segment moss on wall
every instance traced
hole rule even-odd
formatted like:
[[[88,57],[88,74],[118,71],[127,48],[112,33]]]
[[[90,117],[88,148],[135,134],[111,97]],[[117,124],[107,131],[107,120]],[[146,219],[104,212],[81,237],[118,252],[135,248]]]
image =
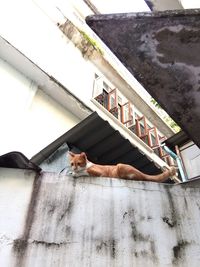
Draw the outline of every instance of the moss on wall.
[[[95,40],[91,37],[85,32],[77,28],[68,20],[63,24],[58,26],[65,35],[66,35],[68,39],[72,41],[76,47],[80,50],[83,56],[83,57],[88,58],[97,54],[103,55],[103,52],[96,40]]]

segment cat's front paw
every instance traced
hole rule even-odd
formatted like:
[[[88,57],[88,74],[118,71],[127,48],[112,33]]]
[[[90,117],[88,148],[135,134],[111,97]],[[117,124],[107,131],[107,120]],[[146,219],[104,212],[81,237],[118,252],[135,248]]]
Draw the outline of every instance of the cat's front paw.
[[[72,176],[75,178],[78,178],[79,176],[79,174],[75,172],[72,172]]]
[[[67,173],[73,177],[77,177],[77,173],[74,172],[74,171],[70,171]]]

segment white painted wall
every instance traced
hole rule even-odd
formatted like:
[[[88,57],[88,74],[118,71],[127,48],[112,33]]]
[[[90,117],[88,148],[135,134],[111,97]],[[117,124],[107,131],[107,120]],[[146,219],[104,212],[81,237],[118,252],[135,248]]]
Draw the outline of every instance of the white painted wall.
[[[92,109],[97,110],[96,106],[91,102],[93,86],[94,75],[96,68],[91,61],[84,58],[79,49],[76,49],[73,43],[67,39],[65,35],[61,32],[55,22],[64,23],[66,18],[68,4],[63,6],[63,1],[52,1],[44,3],[46,1],[28,1],[22,0],[15,2],[8,0],[3,3],[0,10],[0,36],[14,47],[11,49],[19,50],[26,60],[29,59],[44,72],[49,76],[56,80]],[[38,87],[27,78],[1,61],[1,76],[3,87],[1,87],[2,101],[3,103],[1,116],[4,115],[2,136],[0,150],[0,154],[15,150],[19,150],[28,157],[31,157],[47,145],[80,121],[67,111],[67,103],[64,103],[66,109],[62,108],[59,104],[40,91],[33,97]],[[20,69],[26,67],[21,62],[13,58],[13,64],[16,69]],[[136,90],[140,91],[141,85],[137,82]],[[120,69],[120,73],[124,73],[124,67]],[[51,88],[47,88],[48,94],[50,94]],[[64,12],[57,10],[62,7]],[[114,66],[118,67],[116,59]],[[3,58],[5,53],[0,53]],[[8,59],[5,56],[4,60]]]
[[[83,58],[79,49],[75,49],[73,43],[68,40],[49,17],[41,8],[32,1],[24,1],[14,2],[9,0],[2,4],[0,11],[0,35],[4,38],[42,69],[51,76],[55,78],[84,102],[88,104],[92,94],[92,91],[94,67],[91,63]],[[60,17],[56,19],[59,21],[63,22],[67,19],[59,13]],[[12,19],[14,25],[10,20],[7,24],[8,18]],[[51,1],[48,6],[51,7]],[[15,27],[15,31],[13,31],[13,26]],[[9,9],[11,5],[13,9]],[[18,9],[18,13],[14,11]]]
[[[94,77],[94,73],[96,69],[94,64],[82,57],[81,52],[77,49],[74,46],[58,28],[57,23],[63,24],[68,17],[77,27],[86,32],[101,44],[105,50],[104,58],[127,82],[139,95],[143,94],[145,99],[149,100],[146,92],[143,88],[103,43],[99,39],[85,23],[79,14],[84,5],[83,1],[78,0],[74,1],[54,0],[50,1],[40,0],[30,1],[22,0],[15,2],[8,0],[2,4],[0,11],[0,35],[9,42],[43,70],[50,76],[53,77],[60,82],[87,105],[91,105],[90,100],[92,96],[92,90]],[[15,23],[15,31],[13,31],[13,20]],[[88,11],[84,11],[85,17]],[[139,4],[135,3],[136,9]],[[5,22],[10,18],[9,23]],[[101,67],[106,72],[105,67]],[[115,81],[115,76],[111,78]],[[142,6],[147,5],[143,2]]]
[[[70,129],[81,121],[70,112],[61,106],[51,98],[47,95],[40,89],[39,89],[29,109],[28,113],[28,117],[29,121],[28,124],[27,135],[33,137],[30,139],[26,138],[27,145],[31,151],[31,157],[37,153],[46,146],[48,145]],[[24,154],[27,155],[27,153]]]
[[[30,158],[46,146],[79,122],[80,120],[47,95],[30,80],[13,68],[3,60],[0,60],[0,113],[1,127],[0,150],[0,155],[12,151],[20,151]]]
[[[24,130],[26,133],[26,113],[34,95],[37,89],[36,85],[27,78],[18,72],[10,66],[4,61],[0,59],[0,108],[1,128],[0,151],[0,155],[10,151],[17,150],[20,148],[23,150],[23,147],[21,147],[21,143],[25,136],[22,137]]]
[[[31,171],[28,171],[13,169],[0,168],[0,212],[1,216],[0,223],[0,267],[6,267],[10,266],[11,254],[13,244],[13,240],[18,236],[22,235],[24,230],[27,212],[31,197],[32,190],[35,173]]]
[[[34,1],[19,1],[18,3],[8,0],[2,4],[0,11],[0,35],[13,46],[37,65],[49,75],[57,80],[87,105],[92,106],[90,102],[92,95],[94,75],[94,66],[83,58],[81,53],[63,34],[54,23]],[[1,87],[0,91],[1,113],[0,115],[3,128],[1,132],[0,149],[0,155],[15,150],[23,153],[30,158],[46,146],[79,122],[80,120],[67,110],[68,103],[65,103],[65,108],[39,90],[33,99],[37,86],[27,78],[2,60],[0,62],[0,79]],[[23,63],[13,58],[15,67]],[[7,57],[0,51],[1,56],[7,61]],[[66,19],[59,14],[59,20]],[[48,88],[49,92],[52,89]]]

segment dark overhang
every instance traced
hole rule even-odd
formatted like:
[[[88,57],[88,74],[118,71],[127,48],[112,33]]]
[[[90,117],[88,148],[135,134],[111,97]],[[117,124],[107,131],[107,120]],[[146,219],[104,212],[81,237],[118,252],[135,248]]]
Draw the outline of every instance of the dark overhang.
[[[150,159],[145,155],[136,147],[128,140],[123,137],[119,132],[112,128],[110,124],[102,118],[95,112],[89,116],[52,143],[41,151],[30,160],[38,165],[40,164],[59,148],[62,144],[67,143],[72,150],[74,147],[82,151],[86,152],[89,159],[95,163],[102,164],[113,164],[122,163],[129,164],[148,174],[156,174],[161,172],[160,168]]]
[[[89,16],[86,20],[88,24],[99,36],[143,86],[181,127],[192,140],[200,147],[200,9],[189,10],[169,11],[153,13],[136,13]]]
[[[190,140],[186,134],[184,133],[186,132],[181,131],[171,137],[164,141],[165,144],[173,150],[174,150],[175,146],[179,146],[180,147],[184,145],[185,144],[190,141]]]
[[[23,169],[33,170],[37,172],[40,172],[41,170],[41,168],[37,166],[37,165],[33,163],[21,153],[19,152],[11,152],[0,156],[0,167],[6,168],[10,168]]]

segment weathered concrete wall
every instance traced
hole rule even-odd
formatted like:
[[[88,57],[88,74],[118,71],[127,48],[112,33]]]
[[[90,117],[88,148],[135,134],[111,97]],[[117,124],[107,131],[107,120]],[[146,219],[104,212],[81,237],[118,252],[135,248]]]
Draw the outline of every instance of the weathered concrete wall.
[[[52,173],[44,173],[35,181],[32,195],[26,217],[24,212],[28,206],[28,201],[30,194],[30,185],[28,197],[23,191],[26,183],[18,177],[18,182],[22,182],[21,191],[17,188],[16,195],[26,199],[25,204],[20,206],[18,201],[12,201],[9,197],[9,188],[4,189],[4,194],[0,193],[2,204],[2,198],[7,208],[7,213],[3,212],[4,223],[0,230],[2,239],[3,234],[2,230],[10,224],[9,216],[16,217],[12,210],[16,209],[21,210],[20,216],[25,218],[21,224],[21,231],[17,230],[10,236],[8,232],[9,241],[4,241],[1,245],[3,253],[2,267],[13,266],[11,267],[54,266],[58,267],[71,266],[75,267],[84,266],[121,266],[171,266],[199,266],[200,234],[200,228],[199,224],[200,216],[199,182],[175,186],[162,184],[139,182],[102,178],[81,178],[75,179],[69,176]],[[4,178],[4,184],[9,176]],[[10,180],[16,181],[16,176]]]
[[[0,229],[0,266],[3,267],[11,266],[10,262],[12,259],[12,251],[13,243],[17,236],[21,236],[23,233],[23,229],[26,229],[26,216],[27,212],[30,202],[34,180],[36,175],[33,171],[12,169],[0,168]]]

